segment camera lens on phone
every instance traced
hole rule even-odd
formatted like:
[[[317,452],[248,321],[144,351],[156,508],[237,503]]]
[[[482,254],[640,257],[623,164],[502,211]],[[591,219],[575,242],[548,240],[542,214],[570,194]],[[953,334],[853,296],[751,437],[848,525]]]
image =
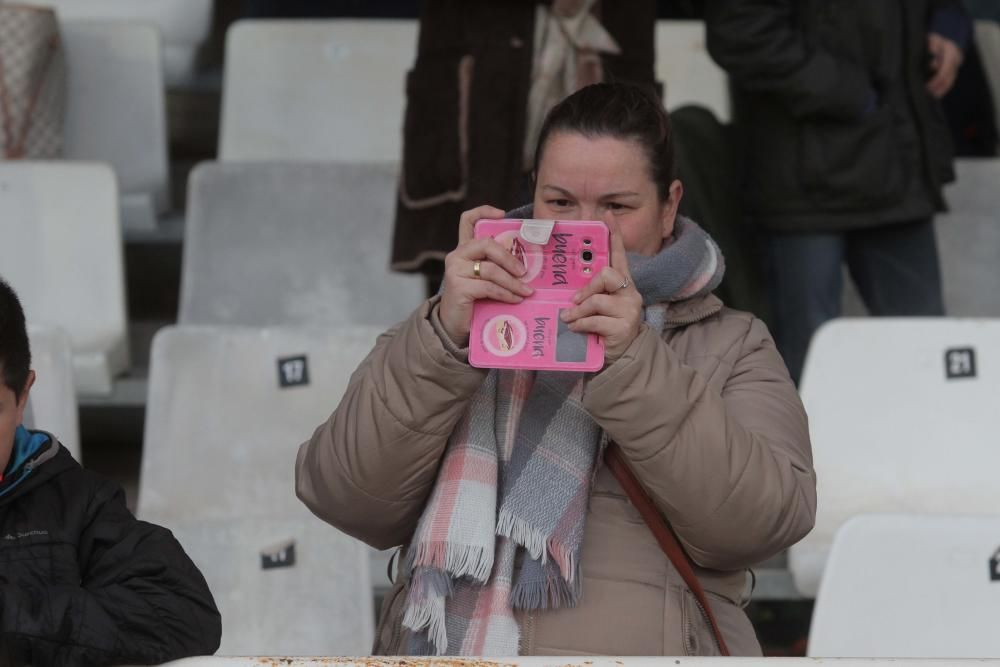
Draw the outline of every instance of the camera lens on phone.
[[[583,261],[590,263],[593,259],[593,253],[589,250],[583,251],[581,256]]]

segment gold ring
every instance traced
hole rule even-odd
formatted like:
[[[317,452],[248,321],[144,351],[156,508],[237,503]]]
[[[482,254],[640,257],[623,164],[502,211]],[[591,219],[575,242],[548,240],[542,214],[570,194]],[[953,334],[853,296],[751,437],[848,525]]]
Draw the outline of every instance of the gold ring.
[[[476,260],[473,264],[473,271],[474,277],[478,279],[481,278],[481,260]]]

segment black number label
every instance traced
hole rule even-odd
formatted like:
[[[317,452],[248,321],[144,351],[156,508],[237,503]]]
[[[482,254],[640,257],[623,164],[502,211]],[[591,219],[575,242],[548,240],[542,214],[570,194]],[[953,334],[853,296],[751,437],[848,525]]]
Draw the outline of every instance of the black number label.
[[[285,568],[294,566],[296,558],[294,539],[265,550],[261,552],[261,567],[265,570],[279,568]]]
[[[309,375],[307,357],[305,355],[278,359],[278,364],[279,384],[282,388],[286,388],[305,385],[309,385]]]
[[[976,354],[974,348],[954,348],[946,351],[945,356],[945,364],[946,376],[949,380],[953,379],[974,378],[977,376],[976,364]]]

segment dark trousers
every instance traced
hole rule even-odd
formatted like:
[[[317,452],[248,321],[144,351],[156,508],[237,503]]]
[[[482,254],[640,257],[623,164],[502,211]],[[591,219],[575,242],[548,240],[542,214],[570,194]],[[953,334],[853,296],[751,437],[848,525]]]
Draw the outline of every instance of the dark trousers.
[[[931,219],[840,233],[772,233],[768,240],[768,274],[775,340],[794,381],[798,384],[811,337],[823,323],[840,315],[842,291],[842,264],[846,262],[850,274],[870,314],[877,316],[944,316],[939,260],[933,223]]]

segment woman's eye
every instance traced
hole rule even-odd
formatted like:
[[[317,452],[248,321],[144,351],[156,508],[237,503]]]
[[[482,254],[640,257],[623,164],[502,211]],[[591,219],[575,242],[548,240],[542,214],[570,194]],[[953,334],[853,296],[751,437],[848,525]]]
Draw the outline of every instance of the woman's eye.
[[[567,207],[570,205],[570,201],[566,199],[555,199],[548,202],[551,206],[561,208]]]
[[[622,211],[627,209],[628,207],[623,204],[619,203],[612,202],[607,205],[607,208],[612,211]]]

